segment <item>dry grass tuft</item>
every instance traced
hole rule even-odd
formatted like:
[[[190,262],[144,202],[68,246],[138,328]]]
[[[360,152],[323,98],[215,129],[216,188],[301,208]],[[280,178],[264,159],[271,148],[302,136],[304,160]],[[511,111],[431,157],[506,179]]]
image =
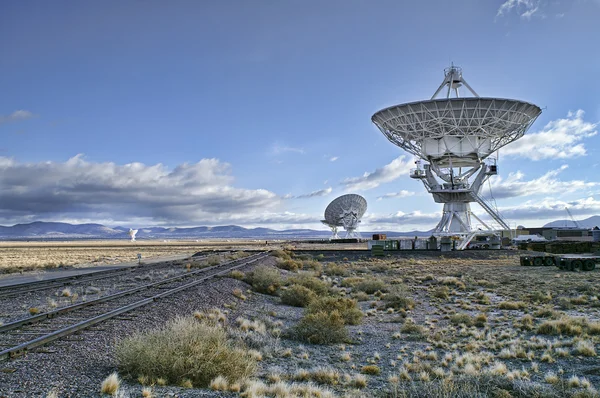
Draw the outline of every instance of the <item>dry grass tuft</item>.
[[[361,371],[363,374],[374,375],[379,375],[381,372],[380,368],[376,365],[366,365],[362,367]]]
[[[127,338],[118,343],[116,353],[119,364],[122,369],[130,374],[143,374],[153,379],[160,377],[173,384],[185,383],[185,378],[198,387],[205,387],[218,376],[223,376],[230,380],[239,380],[250,376],[256,371],[256,361],[246,348],[233,342],[228,338],[226,329],[218,323],[208,319],[196,320],[192,318],[177,318],[161,328],[147,332],[142,332]]]
[[[510,310],[518,310],[526,308],[527,304],[525,302],[519,301],[505,301],[499,303],[498,306],[499,309]]]
[[[42,311],[38,308],[36,307],[32,307],[28,310],[31,316],[36,315],[40,313]]]
[[[120,387],[121,381],[117,373],[118,372],[113,372],[102,382],[101,387],[101,393],[103,394],[116,395]]]
[[[211,381],[209,385],[210,389],[217,391],[227,391],[229,388],[229,384],[228,379],[222,376],[219,376],[212,380]]]
[[[579,355],[591,357],[598,355],[596,353],[595,347],[593,342],[589,340],[582,340],[577,342],[573,350],[574,354]]]
[[[547,321],[541,324],[537,329],[537,334],[558,335],[565,335],[574,336],[581,335],[587,325],[586,319],[581,318],[563,317],[563,318],[556,320]]]

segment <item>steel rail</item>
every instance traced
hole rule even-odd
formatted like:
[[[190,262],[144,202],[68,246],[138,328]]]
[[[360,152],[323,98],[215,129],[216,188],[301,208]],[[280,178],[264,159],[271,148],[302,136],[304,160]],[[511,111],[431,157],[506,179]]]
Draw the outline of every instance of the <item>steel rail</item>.
[[[137,265],[130,265],[119,268],[97,271],[75,275],[60,277],[44,280],[40,280],[12,285],[4,286],[0,286],[0,298],[13,296],[36,291],[68,285],[75,282],[79,283],[103,279],[109,278],[124,273],[142,269],[148,269],[155,265],[155,263],[143,266]],[[210,254],[200,257],[194,257],[192,261],[197,261],[210,256]],[[161,264],[160,262],[156,264]]]
[[[63,337],[85,329],[106,320],[166,297],[186,289],[193,287],[213,278],[250,264],[267,256],[269,252],[262,252],[245,258],[236,260],[195,271],[194,274],[213,270],[241,261],[241,263],[227,268],[223,270],[203,277],[197,280],[138,301],[126,305],[94,317],[85,320],[13,347],[0,351],[0,360],[4,360],[20,356],[32,349],[39,347]],[[139,291],[145,289],[149,284],[136,289]],[[165,284],[163,281],[151,285]],[[124,295],[119,293],[119,297]],[[191,274],[187,272],[186,276]],[[15,328],[5,329],[10,330]],[[180,277],[173,277],[180,279]],[[8,326],[12,324],[2,326]]]
[[[164,279],[160,281],[136,287],[92,300],[82,302],[59,308],[55,310],[42,313],[18,320],[5,324],[0,326],[0,333],[19,328],[19,327],[39,322],[44,320],[53,318],[61,314],[97,304],[109,301],[161,285],[169,283],[178,280],[183,279],[221,267],[231,264],[237,261],[244,260],[257,255],[255,254],[245,258],[234,260],[221,264],[185,273]]]

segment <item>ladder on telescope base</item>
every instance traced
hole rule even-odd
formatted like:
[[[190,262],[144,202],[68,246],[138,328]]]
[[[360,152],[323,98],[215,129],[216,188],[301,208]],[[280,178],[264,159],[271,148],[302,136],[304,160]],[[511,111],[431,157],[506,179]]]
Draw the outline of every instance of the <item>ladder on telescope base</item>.
[[[510,228],[498,213],[487,204],[483,198],[482,198],[478,195],[472,192],[471,195],[474,200],[497,222],[501,227],[507,230],[510,230]]]

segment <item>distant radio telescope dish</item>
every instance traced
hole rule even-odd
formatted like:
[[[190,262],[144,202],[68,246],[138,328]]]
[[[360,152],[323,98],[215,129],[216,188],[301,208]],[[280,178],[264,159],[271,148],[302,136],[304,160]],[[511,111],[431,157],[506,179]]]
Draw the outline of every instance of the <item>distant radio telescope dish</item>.
[[[389,141],[415,156],[417,160],[415,169],[411,170],[410,177],[421,180],[436,203],[444,203],[442,218],[434,230],[436,236],[459,237],[458,250],[463,250],[476,235],[499,235],[499,230],[511,230],[497,210],[495,203],[489,203],[479,195],[483,184],[498,171],[495,159],[485,160],[504,146],[521,138],[541,113],[541,109],[535,105],[521,100],[487,97],[480,97],[463,78],[462,69],[453,65],[444,71],[444,79],[431,99],[392,106],[376,112],[372,117],[372,121]],[[487,224],[472,212],[470,206],[472,202],[478,203],[498,226]],[[472,96],[460,97],[458,89],[464,86]],[[480,227],[472,224],[472,217],[479,223]],[[437,98],[442,92],[445,98]]]
[[[343,227],[346,231],[346,238],[360,238],[360,234],[356,231],[363,215],[366,211],[367,207],[366,199],[359,195],[355,194],[349,194],[338,197],[327,206],[324,215],[325,220],[321,220],[322,223],[330,227],[332,231],[332,235],[331,239],[339,239],[338,232],[338,227]]]
[[[130,227],[129,234],[130,238],[131,236],[131,241],[134,242],[135,240],[136,235],[138,231],[137,229],[131,229]]]

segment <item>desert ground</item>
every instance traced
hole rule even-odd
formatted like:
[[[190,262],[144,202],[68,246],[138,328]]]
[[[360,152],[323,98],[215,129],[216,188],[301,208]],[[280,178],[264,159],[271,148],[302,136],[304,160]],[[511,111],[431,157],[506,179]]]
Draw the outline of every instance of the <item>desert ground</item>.
[[[177,241],[173,240],[166,241],[158,240],[140,240],[133,242],[126,240],[81,240],[77,241],[65,241],[25,242],[21,241],[9,242],[0,242],[0,275],[17,272],[62,268],[74,266],[87,266],[113,264],[125,262],[137,261],[137,253],[142,254],[143,259],[147,259],[177,254],[191,254],[204,250],[226,250],[234,248],[239,249],[259,249],[265,246],[265,241],[235,240],[204,240],[200,241],[190,240]]]
[[[53,348],[2,364],[4,382],[0,384],[0,396],[50,396],[195,397],[200,396],[301,397],[599,397],[600,371],[597,354],[600,332],[599,272],[565,272],[553,267],[519,267],[519,251],[427,252],[390,252],[384,257],[371,257],[368,251],[276,250],[262,264],[250,266],[169,301],[148,306],[141,317],[109,321],[99,330],[84,331],[77,341],[58,342]]]

